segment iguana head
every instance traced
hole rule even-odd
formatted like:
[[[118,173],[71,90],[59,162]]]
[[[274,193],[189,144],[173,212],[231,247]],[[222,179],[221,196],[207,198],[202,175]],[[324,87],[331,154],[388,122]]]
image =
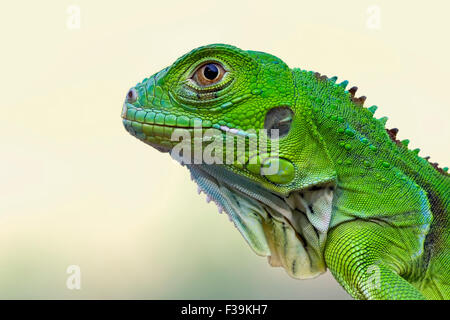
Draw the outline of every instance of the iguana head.
[[[299,278],[311,277],[325,270],[322,252],[326,231],[331,213],[331,203],[335,173],[308,110],[308,99],[303,99],[291,69],[277,57],[262,52],[246,51],[228,45],[216,44],[198,48],[184,55],[167,68],[142,81],[128,91],[122,110],[123,123],[128,132],[148,144],[163,152],[169,152],[185,164],[203,192],[226,212],[255,252],[260,255],[268,256],[272,265],[281,265],[293,276]],[[206,154],[216,156],[214,164],[204,159]],[[221,149],[216,143],[213,153],[207,145],[220,140]],[[194,155],[196,145],[201,147],[200,158]],[[189,142],[180,149],[180,139]]]

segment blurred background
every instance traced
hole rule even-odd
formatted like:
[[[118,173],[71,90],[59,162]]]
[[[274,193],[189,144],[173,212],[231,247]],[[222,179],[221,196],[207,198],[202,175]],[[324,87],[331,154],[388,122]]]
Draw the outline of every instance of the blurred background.
[[[111,298],[116,299],[349,299],[329,273],[312,280],[293,280],[280,268],[271,268],[265,259],[254,254],[225,215],[219,215],[214,204],[206,204],[204,193],[199,197],[186,169],[132,137],[123,128],[120,116],[123,101],[128,89],[144,78],[171,64],[177,57],[198,46],[213,43],[229,43],[242,48],[270,52],[292,66],[337,76],[359,87],[359,94],[368,96],[367,105],[378,104],[378,116],[389,116],[388,127],[399,127],[399,139],[411,139],[410,148],[421,147],[421,154],[444,166],[450,165],[449,126],[450,104],[448,98],[450,45],[448,39],[450,3],[446,1],[421,2],[364,0],[346,1],[148,1],[45,1],[5,1],[0,12],[1,55],[0,64],[2,89],[0,139],[0,298],[65,299]],[[67,286],[67,268],[72,265],[80,267],[82,288],[71,290]]]

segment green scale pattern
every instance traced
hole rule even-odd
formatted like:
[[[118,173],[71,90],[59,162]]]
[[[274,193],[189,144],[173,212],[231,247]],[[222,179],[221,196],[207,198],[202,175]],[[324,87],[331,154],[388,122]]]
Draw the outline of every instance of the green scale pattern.
[[[408,140],[396,140],[397,129],[387,130],[385,126],[387,118],[374,118],[377,106],[363,107],[365,97],[355,97],[356,87],[347,89],[348,81],[337,83],[337,77],[328,78],[315,72],[289,68],[282,60],[270,54],[254,51],[245,51],[226,44],[214,44],[195,49],[181,57],[170,66],[137,84],[133,89],[136,96],[125,100],[122,112],[124,126],[131,134],[162,151],[168,151],[175,144],[169,139],[175,128],[193,129],[197,125],[220,130],[233,129],[237,135],[247,136],[250,130],[264,129],[266,116],[271,109],[284,106],[292,110],[293,118],[288,134],[279,139],[280,172],[270,177],[259,174],[263,160],[255,166],[247,163],[251,155],[245,155],[244,165],[238,163],[224,165],[230,171],[280,197],[288,197],[290,193],[329,183],[334,185],[331,220],[323,253],[327,266],[338,281],[354,298],[362,299],[450,299],[450,259],[449,240],[450,182],[447,168],[439,168],[418,155],[419,150],[408,150]],[[205,87],[193,81],[192,75],[203,65],[211,62],[221,64],[226,71],[221,81]]]

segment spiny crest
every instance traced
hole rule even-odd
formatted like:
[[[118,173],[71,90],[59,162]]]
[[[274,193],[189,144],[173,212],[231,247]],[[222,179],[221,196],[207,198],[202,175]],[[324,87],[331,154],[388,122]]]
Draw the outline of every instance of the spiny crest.
[[[397,139],[397,134],[399,130],[397,128],[387,129],[386,127],[386,131],[392,141],[396,143],[399,147],[403,147],[407,148],[409,143],[408,139],[401,141]],[[438,163],[436,162],[430,162],[430,156],[425,156],[427,157],[423,157],[427,162],[433,166],[436,170],[442,174],[446,174],[448,170],[448,167],[440,168]],[[411,151],[417,155],[419,154],[420,150],[421,149],[417,148]]]
[[[372,114],[376,114],[375,113],[378,108],[376,105],[374,105],[368,108],[368,109]]]
[[[345,80],[343,81],[338,85],[345,89],[347,87],[348,83],[348,82],[349,81]]]
[[[401,147],[408,148],[409,140],[407,139],[401,141],[397,139],[398,128],[386,129],[385,130],[390,138],[397,146]],[[364,103],[366,100],[366,96],[354,97],[359,87],[353,86],[348,91],[351,101],[353,102],[358,106],[363,107]],[[448,174],[448,167],[440,168],[438,163],[429,161],[430,157],[428,156],[423,158],[433,167],[440,173],[446,175]],[[314,75],[318,81],[329,81],[335,84],[337,80],[336,75],[330,78],[315,71]],[[366,109],[374,115],[378,107],[374,105]],[[337,85],[341,87],[345,90],[349,82],[346,80]],[[387,117],[383,117],[378,120],[385,126],[388,119]],[[415,149],[411,151],[417,155],[420,151],[420,149]]]
[[[428,163],[430,163],[436,170],[442,174],[447,175],[448,173],[448,167],[440,168],[438,163],[436,162],[431,162],[427,159],[426,159]],[[428,156],[427,158],[429,158]]]
[[[409,142],[408,138],[402,141],[401,141],[397,139],[397,135],[399,131],[398,128],[387,129],[386,127],[386,131],[390,138],[394,143],[400,147],[403,147],[407,149]],[[430,156],[425,156],[427,157],[423,157],[427,162],[433,166],[436,170],[442,174],[446,174],[448,170],[448,168],[447,167],[441,168],[439,167],[438,163],[434,162],[435,163],[428,161],[430,160]],[[411,151],[415,154],[418,155],[420,151],[418,148]]]
[[[358,88],[355,86],[351,88],[347,91],[350,93],[351,99],[355,104],[362,107],[364,104],[366,100],[366,96],[355,97],[355,94]],[[329,81],[335,84],[337,80],[336,76],[329,78],[325,75],[321,75],[320,73],[316,72],[314,74],[317,80],[322,81]],[[348,83],[347,79],[339,84],[337,84],[345,90],[348,84]]]
[[[322,81],[327,81],[328,79],[329,78],[325,75],[321,75],[320,73],[316,72],[315,71],[314,76],[315,76],[317,80]]]
[[[399,130],[397,128],[387,129],[386,127],[386,131],[392,141],[396,143],[399,147],[403,147],[407,148],[409,141],[408,139],[401,141],[397,139],[397,134]],[[435,163],[428,161],[430,160],[430,156],[425,156],[427,157],[423,157],[427,162],[433,166],[436,170],[442,174],[446,174],[448,170],[448,168],[447,167],[441,168],[439,167],[438,163],[434,162]],[[411,151],[417,155],[418,155],[420,151],[421,150],[417,148]]]
[[[389,117],[384,116],[386,117],[382,117],[379,119],[378,120],[384,125],[382,126],[386,125],[388,118]]]
[[[399,147],[403,147],[405,146],[401,141],[397,139],[398,128],[387,129],[386,127],[386,132],[387,132],[391,140],[396,143]]]
[[[350,92],[351,98],[354,98],[356,92],[358,88],[359,87],[354,86],[352,87],[348,90],[349,94]]]

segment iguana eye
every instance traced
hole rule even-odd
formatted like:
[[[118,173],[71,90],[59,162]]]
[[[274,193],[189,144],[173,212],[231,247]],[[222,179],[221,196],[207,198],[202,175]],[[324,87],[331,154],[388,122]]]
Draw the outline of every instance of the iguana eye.
[[[203,65],[194,72],[192,78],[198,85],[203,87],[215,84],[219,82],[223,77],[226,71],[221,64],[215,63],[208,63]]]

